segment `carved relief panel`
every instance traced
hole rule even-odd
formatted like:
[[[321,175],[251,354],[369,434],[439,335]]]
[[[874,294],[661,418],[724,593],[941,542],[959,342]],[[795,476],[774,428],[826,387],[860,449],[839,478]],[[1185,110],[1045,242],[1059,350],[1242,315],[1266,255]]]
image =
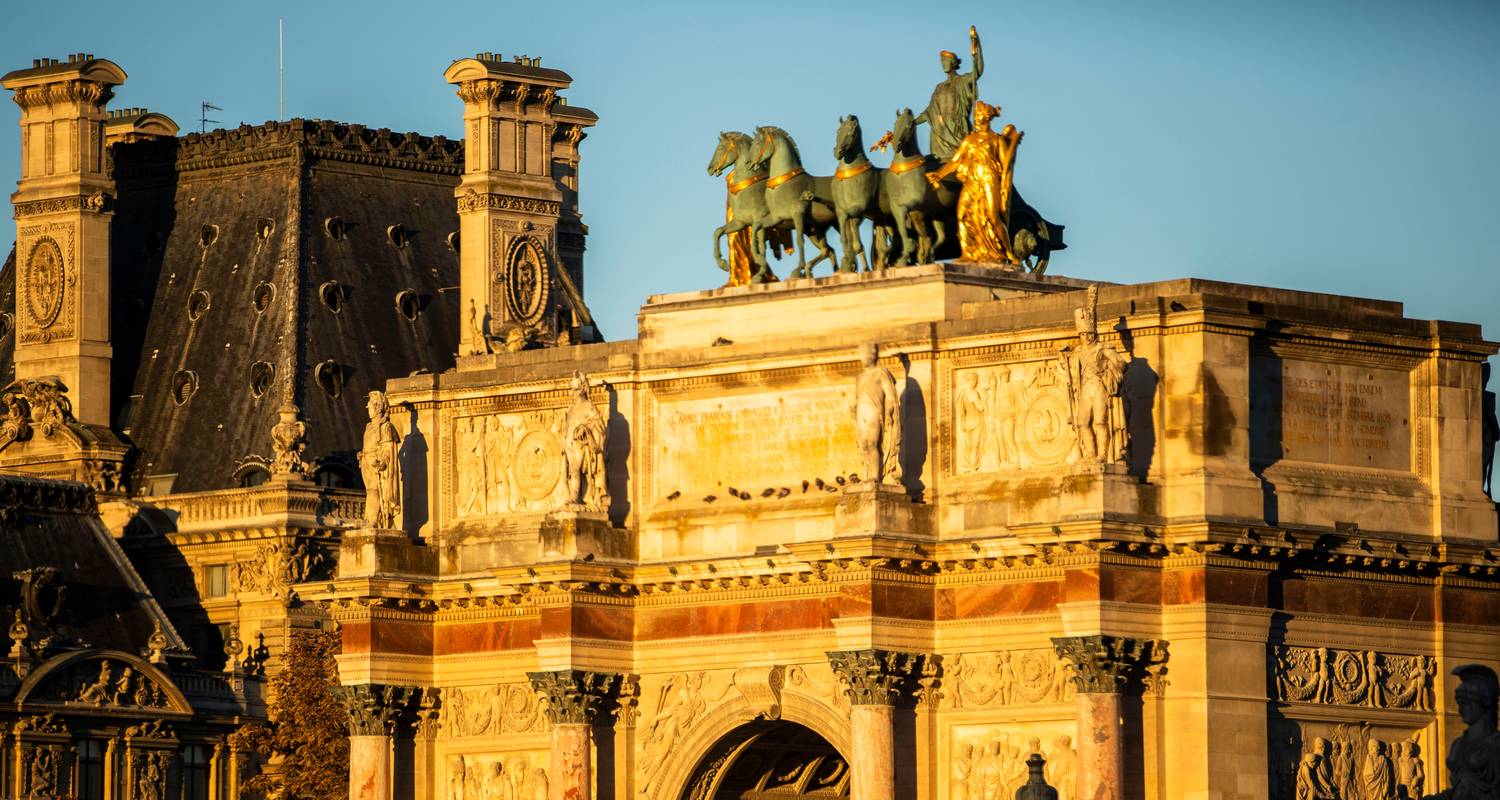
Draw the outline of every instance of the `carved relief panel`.
[[[1051,648],[962,654],[944,658],[943,708],[968,709],[1021,705],[1051,705],[1071,702],[1075,691],[1066,667]]]
[[[1279,645],[1275,651],[1272,664],[1277,700],[1289,703],[1309,703],[1416,711],[1431,711],[1433,707],[1433,682],[1436,666],[1431,656],[1396,654],[1326,648]]]
[[[75,308],[77,301],[77,271],[75,257],[75,224],[68,222],[51,222],[42,224],[20,226],[17,247],[17,285],[16,289],[18,340],[21,344],[40,343],[70,339],[75,337]]]
[[[529,684],[503,684],[487,687],[457,687],[444,689],[444,730],[449,738],[459,738],[544,733],[549,727],[539,699]]]
[[[563,410],[557,409],[521,413],[460,416],[452,419],[449,437],[451,455],[444,465],[444,494],[451,516],[461,519],[485,517],[509,512],[548,511],[562,503],[566,490],[564,478],[565,462],[562,443],[556,432],[561,429]]]
[[[439,796],[452,800],[548,800],[550,783],[547,769],[548,755],[545,751],[533,752],[522,752],[449,755]]]
[[[1073,800],[1077,770],[1077,754],[1071,731],[1075,724],[1072,720],[1050,722],[981,726],[955,726],[951,733],[947,773],[944,777],[949,791],[943,796],[957,800],[1009,800],[1028,779],[1026,761],[1032,753],[1040,753],[1046,760],[1045,774],[1049,784],[1057,790],[1059,800]]]
[[[1065,466],[1078,460],[1077,438],[1073,429],[1067,370],[1064,361],[1054,360],[954,369],[950,393],[952,448],[946,459],[950,474],[985,474],[1003,471]]]
[[[1280,800],[1300,800],[1304,798],[1323,798],[1327,800],[1418,800],[1434,789],[1428,777],[1430,759],[1429,738],[1424,730],[1398,726],[1373,726],[1362,723],[1284,720],[1273,726],[1271,795]]]

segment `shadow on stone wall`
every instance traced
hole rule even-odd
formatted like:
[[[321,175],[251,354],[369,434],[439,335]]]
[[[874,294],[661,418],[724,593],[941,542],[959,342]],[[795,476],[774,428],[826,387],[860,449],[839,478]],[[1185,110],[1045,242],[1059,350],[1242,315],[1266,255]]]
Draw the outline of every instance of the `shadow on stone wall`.
[[[397,454],[402,482],[402,529],[414,537],[429,520],[427,458],[429,447],[417,423],[418,417],[415,409],[408,405],[403,408],[408,414],[408,429],[404,436]]]
[[[920,502],[926,492],[923,471],[928,454],[927,404],[921,386],[910,374],[910,357],[901,353],[900,359],[905,377],[902,388],[900,417],[902,429],[900,461],[902,472],[902,482],[912,500]]]
[[[630,512],[630,467],[633,444],[630,423],[618,410],[618,394],[607,386],[608,400],[606,440],[608,449],[606,456],[606,487],[611,499],[609,514],[611,525],[622,527]]]

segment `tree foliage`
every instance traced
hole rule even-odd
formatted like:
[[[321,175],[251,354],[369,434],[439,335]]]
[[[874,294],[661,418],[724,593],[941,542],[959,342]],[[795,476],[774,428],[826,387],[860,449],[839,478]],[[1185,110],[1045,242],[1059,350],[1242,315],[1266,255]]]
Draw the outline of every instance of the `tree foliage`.
[[[245,783],[245,789],[258,795],[289,800],[342,800],[347,797],[349,752],[345,711],[331,691],[339,683],[334,655],[340,650],[340,635],[334,631],[298,630],[290,636],[281,671],[271,679],[274,698],[268,710],[269,722],[249,724],[236,733],[242,747],[249,749],[270,767]]]

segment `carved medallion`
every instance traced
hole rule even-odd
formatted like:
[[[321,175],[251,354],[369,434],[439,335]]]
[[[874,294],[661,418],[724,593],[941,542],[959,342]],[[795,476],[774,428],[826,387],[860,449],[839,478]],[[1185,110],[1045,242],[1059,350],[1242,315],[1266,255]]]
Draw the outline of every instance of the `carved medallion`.
[[[534,430],[523,436],[517,447],[514,459],[515,482],[518,493],[528,500],[535,501],[550,497],[562,476],[563,469],[562,448],[555,435],[548,431]]]
[[[50,237],[42,236],[34,244],[28,257],[24,288],[26,299],[25,305],[33,321],[38,327],[45,328],[53,324],[61,312],[66,277],[62,252],[56,241]]]
[[[1031,463],[1039,465],[1059,464],[1066,460],[1076,441],[1069,420],[1069,410],[1066,396],[1060,391],[1043,389],[1036,394],[1023,413],[1023,434],[1017,437],[1019,447],[1029,456]]]
[[[550,278],[546,253],[537,241],[529,236],[513,240],[506,268],[504,291],[506,304],[512,318],[525,325],[533,325],[539,322],[543,314],[550,288]]]

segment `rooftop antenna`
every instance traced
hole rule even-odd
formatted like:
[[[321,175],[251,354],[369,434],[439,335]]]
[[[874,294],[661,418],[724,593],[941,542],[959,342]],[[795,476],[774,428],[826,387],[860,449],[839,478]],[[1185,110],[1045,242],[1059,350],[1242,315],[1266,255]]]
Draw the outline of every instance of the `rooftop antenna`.
[[[207,101],[202,101],[200,111],[200,133],[206,133],[206,126],[210,123],[219,124],[220,120],[210,119],[206,116],[208,111],[222,111],[223,109],[214,105]]]
[[[283,19],[278,17],[278,120],[285,120],[284,105],[284,34]]]

